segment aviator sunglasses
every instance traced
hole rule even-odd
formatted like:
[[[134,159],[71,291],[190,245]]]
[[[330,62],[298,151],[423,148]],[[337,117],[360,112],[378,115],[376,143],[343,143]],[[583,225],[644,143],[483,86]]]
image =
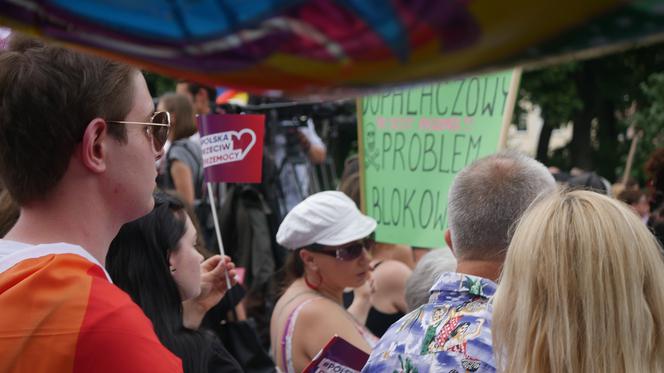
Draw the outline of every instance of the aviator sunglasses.
[[[334,257],[338,260],[343,261],[351,261],[361,256],[365,249],[369,251],[375,246],[375,239],[371,236],[358,241],[339,247],[333,247],[317,244],[309,245],[314,252]],[[328,250],[332,248],[335,250]]]
[[[167,140],[170,129],[170,124],[171,122],[169,113],[165,111],[159,111],[152,116],[150,122],[113,121],[106,121],[107,123],[118,124],[128,124],[145,125],[148,136],[151,138],[154,151],[157,153],[162,150]]]

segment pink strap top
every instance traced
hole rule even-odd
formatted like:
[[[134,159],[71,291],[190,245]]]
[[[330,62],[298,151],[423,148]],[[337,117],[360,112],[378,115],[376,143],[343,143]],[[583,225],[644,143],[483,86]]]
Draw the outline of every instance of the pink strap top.
[[[286,321],[285,330],[282,336],[281,344],[282,362],[285,365],[284,370],[285,373],[297,373],[294,368],[292,354],[292,338],[296,321],[300,312],[306,305],[315,300],[326,299],[322,297],[314,297],[306,300],[299,304],[291,313]],[[356,322],[352,317],[350,317],[359,333],[372,349],[377,344],[378,338],[376,337],[364,327]]]

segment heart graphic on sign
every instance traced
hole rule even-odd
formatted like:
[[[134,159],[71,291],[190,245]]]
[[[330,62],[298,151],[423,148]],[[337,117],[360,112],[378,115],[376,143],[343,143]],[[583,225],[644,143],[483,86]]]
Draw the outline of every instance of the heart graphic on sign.
[[[199,116],[198,121],[201,136],[200,141],[205,180],[207,182],[256,183],[261,183],[264,138],[265,132],[265,119],[264,115],[246,114],[211,114]]]
[[[233,142],[233,149],[242,150],[239,161],[240,160],[244,159],[248,152],[252,149],[256,142],[256,135],[253,130],[245,128],[239,131],[229,131]]]

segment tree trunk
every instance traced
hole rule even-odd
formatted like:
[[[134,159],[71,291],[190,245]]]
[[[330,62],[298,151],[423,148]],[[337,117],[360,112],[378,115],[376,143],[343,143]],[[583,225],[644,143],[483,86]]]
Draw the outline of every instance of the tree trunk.
[[[549,149],[550,139],[552,134],[553,128],[545,118],[544,119],[541,131],[539,137],[538,144],[536,152],[536,159],[542,163],[548,166],[549,158]]]
[[[591,130],[592,114],[584,110],[574,117],[573,132],[570,148],[572,162],[571,166],[580,168],[587,171],[592,171],[594,168],[592,156],[592,149],[590,141],[591,135]]]
[[[589,62],[584,62],[575,74],[575,82],[578,94],[583,106],[580,111],[575,114],[573,124],[573,133],[570,145],[571,166],[580,168],[589,171],[593,170],[593,166],[591,139],[591,126],[595,111],[597,94],[596,89],[593,69]]]
[[[597,135],[599,143],[599,147],[596,158],[597,173],[611,181],[616,181],[616,166],[619,162],[619,157],[621,153],[619,150],[617,127],[617,120],[615,114],[615,106],[613,102],[605,100],[600,103],[598,118],[599,125]]]

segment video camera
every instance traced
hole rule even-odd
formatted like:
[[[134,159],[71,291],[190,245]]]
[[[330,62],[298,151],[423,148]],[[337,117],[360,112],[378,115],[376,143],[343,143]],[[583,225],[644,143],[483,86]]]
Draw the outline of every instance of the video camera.
[[[298,154],[302,154],[297,133],[300,127],[308,126],[309,118],[317,125],[327,126],[328,132],[325,132],[331,142],[338,138],[340,132],[354,134],[356,122],[356,106],[354,100],[348,100],[321,102],[292,102],[277,98],[261,96],[250,96],[248,104],[244,106],[225,104],[218,106],[225,112],[231,114],[249,113],[254,114],[263,114],[266,118],[266,143],[271,144],[277,135],[283,135],[286,139],[286,147],[289,157]]]
[[[271,135],[283,134],[286,140],[286,151],[287,157],[296,157],[302,155],[298,131],[300,127],[307,127],[308,123],[309,117],[305,115],[299,115],[289,119],[278,120],[272,121],[268,121],[268,125],[272,133]]]
[[[301,150],[298,132],[300,127],[307,127],[309,119],[310,105],[304,105],[288,102],[280,102],[273,99],[262,97],[252,97],[249,105],[243,106],[239,106],[231,104],[226,104],[220,105],[220,109],[227,113],[237,114],[241,113],[264,114],[266,118],[266,139],[270,142],[278,135],[283,135],[286,140],[286,151],[288,156],[296,156],[301,154]]]

